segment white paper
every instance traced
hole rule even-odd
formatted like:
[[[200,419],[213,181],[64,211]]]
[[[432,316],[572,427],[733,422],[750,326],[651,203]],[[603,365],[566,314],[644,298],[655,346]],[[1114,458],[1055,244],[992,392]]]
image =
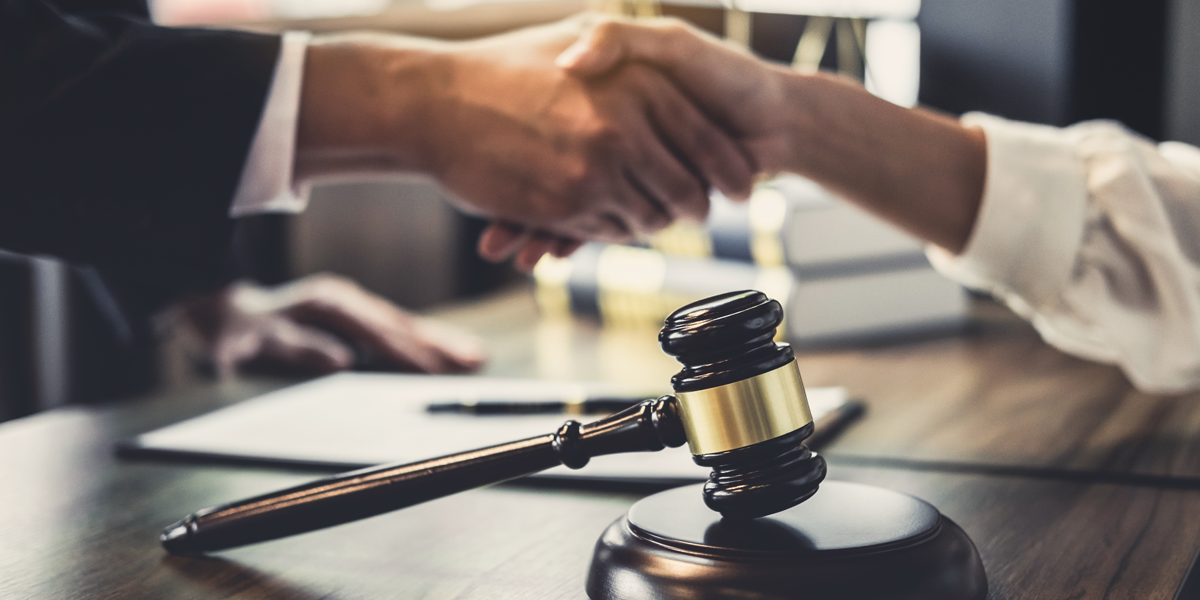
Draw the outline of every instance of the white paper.
[[[541,401],[593,396],[643,396],[650,398],[666,392],[613,384],[502,379],[465,376],[436,376],[360,373],[340,373],[276,391],[142,435],[135,441],[143,448],[241,458],[369,465],[394,462],[411,462],[552,433],[567,419],[592,420],[602,416],[536,415],[469,415],[426,412],[430,402],[486,400]],[[558,467],[545,472],[546,476],[631,480],[704,480],[709,470],[694,464],[686,446],[661,451],[595,457],[581,470]],[[845,403],[845,388],[808,388],[807,393],[814,420]]]

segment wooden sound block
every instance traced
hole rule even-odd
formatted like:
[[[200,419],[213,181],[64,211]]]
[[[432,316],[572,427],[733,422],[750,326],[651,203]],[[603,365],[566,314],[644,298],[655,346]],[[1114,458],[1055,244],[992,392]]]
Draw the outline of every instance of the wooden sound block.
[[[976,600],[987,596],[986,576],[976,549],[963,530],[925,501],[897,492],[857,483],[826,481],[809,501],[771,516],[744,520],[724,519],[703,504],[701,484],[665,491],[643,499],[605,531],[597,543],[586,586],[587,595],[594,600],[755,598],[764,599]]]

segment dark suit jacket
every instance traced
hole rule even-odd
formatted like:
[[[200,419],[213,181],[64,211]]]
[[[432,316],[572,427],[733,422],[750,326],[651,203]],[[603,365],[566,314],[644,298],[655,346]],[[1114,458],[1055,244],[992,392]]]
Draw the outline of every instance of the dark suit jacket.
[[[156,307],[185,292],[215,285],[221,281],[233,225],[227,213],[271,80],[279,46],[276,36],[212,30],[161,28],[149,23],[143,0],[0,0],[0,247],[23,253],[44,253],[99,267],[141,310]]]

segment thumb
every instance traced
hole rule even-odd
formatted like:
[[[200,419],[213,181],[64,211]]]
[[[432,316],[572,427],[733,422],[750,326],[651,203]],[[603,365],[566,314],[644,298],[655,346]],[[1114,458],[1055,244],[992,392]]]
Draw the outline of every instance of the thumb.
[[[627,61],[642,61],[669,73],[678,71],[692,60],[697,52],[704,52],[707,48],[697,43],[706,39],[706,34],[675,18],[654,18],[631,21],[610,19],[598,23],[582,34],[578,40],[560,54],[556,61],[557,66],[576,76],[587,78],[603,75]]]
[[[556,66],[572,74],[586,79],[605,74],[618,66],[626,58],[627,50],[624,36],[615,22],[604,22],[583,33],[577,41],[563,51],[555,61]]]

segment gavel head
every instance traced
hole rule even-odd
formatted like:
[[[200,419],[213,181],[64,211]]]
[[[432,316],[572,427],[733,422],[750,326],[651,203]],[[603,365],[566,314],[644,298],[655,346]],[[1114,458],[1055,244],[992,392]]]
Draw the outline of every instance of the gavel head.
[[[703,493],[707,506],[728,518],[751,518],[777,513],[811,498],[826,474],[826,461],[802,444],[813,432],[813,420],[791,347],[774,341],[776,329],[783,320],[783,307],[758,291],[742,291],[719,295],[684,306],[669,316],[658,338],[664,351],[683,363],[683,368],[672,380],[686,436],[695,463],[713,469]]]

